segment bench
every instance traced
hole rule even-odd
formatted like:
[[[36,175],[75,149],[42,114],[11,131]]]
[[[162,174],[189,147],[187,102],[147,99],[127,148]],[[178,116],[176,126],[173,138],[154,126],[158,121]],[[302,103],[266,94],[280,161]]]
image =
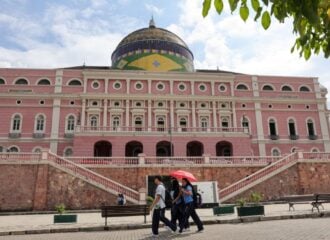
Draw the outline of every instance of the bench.
[[[315,194],[315,200],[311,203],[313,207],[312,210],[312,212],[315,207],[318,211],[319,213],[319,206],[322,206],[323,210],[324,208],[322,204],[323,203],[330,203],[330,194]]]
[[[285,196],[279,199],[282,201],[284,201],[288,203],[289,205],[289,211],[291,211],[291,207],[294,211],[295,210],[294,205],[297,204],[309,204],[315,201],[315,195],[313,194],[310,194],[306,195],[291,195]],[[312,209],[313,211],[313,208]]]
[[[149,213],[149,206],[147,205],[122,205],[124,206],[118,205],[113,205],[108,206],[102,206],[101,209],[101,213],[103,218],[105,218],[105,228],[107,225],[107,218],[110,217],[114,217],[133,216],[144,216],[144,223],[146,223],[146,217]]]

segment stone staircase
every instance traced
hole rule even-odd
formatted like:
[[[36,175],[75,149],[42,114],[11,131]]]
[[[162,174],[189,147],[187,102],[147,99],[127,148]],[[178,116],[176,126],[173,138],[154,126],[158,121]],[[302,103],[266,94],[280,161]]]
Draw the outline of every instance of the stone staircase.
[[[123,193],[128,201],[135,204],[139,204],[139,192],[138,192],[119,183],[103,176],[71,161],[56,155],[50,152],[43,152],[42,159],[47,161],[50,165],[54,167],[71,175],[81,179],[86,182],[92,185],[109,193],[117,195],[119,193]]]
[[[246,177],[219,191],[219,198],[221,203],[226,201],[238,195],[267,180],[294,165],[298,162],[298,155],[301,152],[297,152],[286,156],[275,162]]]

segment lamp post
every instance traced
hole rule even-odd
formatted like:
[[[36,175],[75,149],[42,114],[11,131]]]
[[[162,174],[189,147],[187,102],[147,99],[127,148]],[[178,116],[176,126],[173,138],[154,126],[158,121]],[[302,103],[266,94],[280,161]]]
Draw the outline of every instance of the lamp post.
[[[168,130],[168,132],[170,140],[170,157],[174,156],[173,155],[173,151],[172,138],[172,129],[171,122]]]

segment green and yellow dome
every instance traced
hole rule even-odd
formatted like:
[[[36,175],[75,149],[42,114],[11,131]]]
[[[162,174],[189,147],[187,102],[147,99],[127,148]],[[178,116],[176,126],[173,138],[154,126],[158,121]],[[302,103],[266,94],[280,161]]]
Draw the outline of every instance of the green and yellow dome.
[[[161,71],[194,71],[193,59],[193,55],[184,41],[176,35],[168,30],[156,27],[152,18],[149,25],[149,28],[144,28],[133,32],[124,38],[118,45],[112,55],[112,67],[116,69],[133,70],[140,70],[160,72]]]

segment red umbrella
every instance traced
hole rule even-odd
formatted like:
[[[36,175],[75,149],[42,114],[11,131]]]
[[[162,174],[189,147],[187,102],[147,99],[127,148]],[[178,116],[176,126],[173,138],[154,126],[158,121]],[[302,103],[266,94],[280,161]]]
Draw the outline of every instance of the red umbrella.
[[[186,178],[190,181],[192,181],[196,182],[197,180],[192,173],[186,171],[180,170],[176,170],[178,171],[173,171],[170,173],[170,177],[171,176],[175,178],[181,179]]]

